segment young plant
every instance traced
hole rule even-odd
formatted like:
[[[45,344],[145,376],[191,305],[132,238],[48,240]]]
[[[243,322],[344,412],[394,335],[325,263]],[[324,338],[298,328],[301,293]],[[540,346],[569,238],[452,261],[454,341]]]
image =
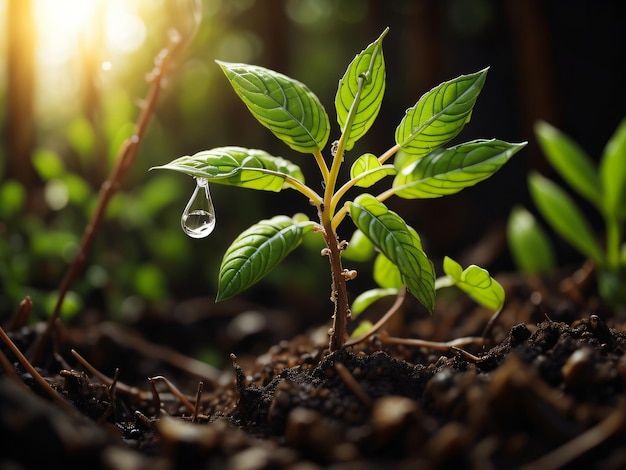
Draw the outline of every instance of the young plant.
[[[388,209],[383,202],[392,196],[410,199],[439,197],[455,193],[488,178],[525,145],[508,143],[500,140],[476,140],[449,147],[443,146],[459,134],[471,116],[474,105],[486,79],[486,69],[445,82],[425,93],[400,121],[395,133],[395,144],[379,156],[367,152],[350,159],[348,154],[371,127],[381,107],[386,81],[386,74],[382,43],[387,30],[353,59],[339,83],[335,99],[335,109],[341,137],[330,145],[329,165],[322,151],[326,148],[331,131],[331,124],[325,109],[312,91],[300,82],[277,72],[253,65],[218,62],[234,90],[255,118],[294,151],[312,155],[320,170],[324,191],[318,192],[306,184],[300,168],[292,162],[265,152],[238,147],[220,147],[179,158],[159,168],[178,171],[195,177],[208,200],[208,182],[266,191],[294,190],[304,195],[317,210],[317,221],[312,221],[301,215],[290,217],[282,214],[253,225],[237,237],[225,254],[220,268],[217,301],[236,295],[264,277],[300,244],[306,231],[312,230],[323,238],[326,246],[322,252],[329,258],[331,274],[331,298],[334,304],[333,325],[330,331],[330,351],[342,348],[347,338],[347,322],[350,312],[346,282],[355,277],[356,272],[342,267],[342,253],[349,244],[337,234],[339,225],[349,215],[359,231],[393,266],[401,283],[432,313],[435,299],[435,270],[423,249],[419,235],[396,213]],[[211,207],[191,211],[191,201],[183,218],[184,224],[197,217],[193,229],[212,225],[215,218]],[[389,189],[376,195],[363,192],[351,201],[345,200],[347,192],[354,188],[368,188],[387,177],[393,177]],[[348,161],[352,161],[348,180],[340,184],[340,170]]]
[[[487,308],[495,311],[487,328],[493,323],[499,314],[504,304],[505,294],[503,287],[484,269],[475,265],[470,265],[465,269],[452,258],[445,256],[443,263],[444,275],[435,280],[434,290],[438,290],[447,287],[456,286],[479,304]],[[379,287],[361,293],[352,303],[351,311],[353,320],[362,313],[374,303],[384,298],[402,295],[404,287],[402,277],[397,267],[386,258],[384,254],[378,253],[374,262],[373,277]],[[392,307],[375,325],[366,320],[361,322],[353,332],[349,344],[356,344],[371,336],[396,312]],[[357,257],[362,260],[366,250],[362,249]],[[355,231],[357,241],[361,231]],[[412,340],[405,344],[415,344]],[[402,340],[396,340],[395,343],[402,343]],[[346,255],[350,256],[350,252],[346,251]]]
[[[529,174],[530,194],[539,212],[559,236],[595,264],[599,293],[608,304],[618,307],[626,306],[626,246],[624,242],[624,225],[626,221],[626,118],[620,124],[606,145],[597,167],[592,160],[575,141],[548,123],[538,122],[534,128],[540,145],[548,161],[573,191],[588,201],[600,214],[604,220],[606,235],[602,245],[591,225],[569,194],[554,182],[536,172]],[[515,256],[533,256],[533,253],[520,253]]]

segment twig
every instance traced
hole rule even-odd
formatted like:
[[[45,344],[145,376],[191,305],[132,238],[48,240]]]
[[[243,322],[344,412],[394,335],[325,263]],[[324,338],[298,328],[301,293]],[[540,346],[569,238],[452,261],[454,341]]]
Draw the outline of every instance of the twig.
[[[161,409],[161,401],[160,396],[156,388],[155,382],[151,380],[149,380],[151,388],[153,405],[155,409],[155,415],[158,416]]]
[[[503,309],[501,308],[498,310],[492,315],[484,329],[482,334],[482,338],[485,340],[490,333],[495,323],[499,317]]]
[[[75,350],[72,348],[71,353],[81,364],[84,368],[104,384],[110,387],[113,384],[114,380],[106,376],[95,368]],[[135,395],[142,399],[146,399],[147,395],[147,392],[141,390],[116,381],[116,390],[127,395]]]
[[[466,337],[460,338],[446,342],[438,342],[418,339],[390,337],[383,334],[380,339],[383,343],[404,345],[418,347],[423,347],[431,349],[448,351],[458,349],[464,346],[471,345],[482,345],[485,340],[481,337]]]
[[[196,422],[198,418],[198,414],[202,393],[203,387],[203,383],[201,380],[198,384],[198,386],[196,396],[194,411],[192,417],[192,422]]]
[[[176,388],[174,384],[169,381],[166,377],[162,376],[156,376],[148,379],[151,383],[156,380],[162,380],[173,395],[177,397],[192,413],[195,413],[196,407]]]
[[[84,232],[79,249],[69,269],[60,284],[58,297],[53,311],[48,321],[46,328],[35,344],[31,357],[31,361],[36,364],[40,361],[45,347],[53,330],[66,294],[70,289],[83,266],[101,221],[111,198],[119,186],[125,174],[133,162],[143,138],[147,126],[156,106],[156,103],[163,86],[163,80],[168,64],[181,42],[181,35],[172,33],[169,37],[168,46],[158,54],[155,60],[155,67],[149,75],[151,82],[151,87],[140,113],[136,124],[134,134],[124,142],[116,158],[114,167],[109,177],[101,186],[97,206]]]
[[[478,363],[485,359],[480,357],[479,357],[464,350],[458,347],[452,347],[451,349],[454,351],[458,352],[462,355],[467,359],[475,363]]]
[[[27,324],[33,305],[30,297],[26,296],[20,303],[17,310],[6,326],[6,331],[12,331],[18,329]]]
[[[109,405],[105,411],[100,417],[97,422],[100,424],[104,423],[115,409],[115,405],[116,395],[115,391],[119,375],[119,368],[116,368],[112,383],[108,388],[108,393],[110,401]]]
[[[77,414],[77,410],[64,400],[50,385],[38,372],[12,341],[2,328],[0,326],[0,338],[2,339],[25,369],[29,372],[42,389],[60,406],[67,411],[73,414]]]

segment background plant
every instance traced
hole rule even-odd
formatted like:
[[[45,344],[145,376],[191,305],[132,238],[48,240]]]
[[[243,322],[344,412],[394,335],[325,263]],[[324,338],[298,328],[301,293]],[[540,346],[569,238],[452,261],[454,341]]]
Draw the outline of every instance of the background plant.
[[[540,213],[556,233],[585,257],[593,261],[596,267],[599,292],[605,301],[615,306],[626,306],[626,248],[624,244],[624,224],[626,220],[626,120],[623,120],[607,143],[597,166],[581,147],[568,136],[548,123],[541,121],[536,124],[535,131],[540,145],[548,161],[571,190],[590,203],[604,221],[604,242],[600,242],[601,232],[596,232],[581,208],[568,193],[553,181],[536,172],[530,174],[528,180],[531,197]],[[517,232],[519,242],[511,245],[515,258],[535,259],[543,253],[550,259],[555,258],[549,243],[540,241],[542,248],[536,251],[522,245],[532,238],[546,240],[545,235],[540,235],[540,227],[531,221],[528,232]],[[522,217],[529,217],[526,211]]]
[[[396,130],[395,145],[378,157],[366,152],[352,161],[349,180],[339,187],[340,171],[354,145],[371,127],[380,109],[386,82],[386,74],[382,46],[385,30],[379,38],[358,54],[349,65],[339,84],[335,100],[335,108],[341,135],[330,147],[331,161],[328,166],[322,152],[328,142],[331,127],[328,115],[316,96],[302,83],[277,72],[253,65],[218,62],[234,90],[256,119],[294,151],[312,154],[321,174],[323,191],[319,193],[306,184],[299,167],[287,160],[260,151],[236,147],[222,147],[179,158],[159,168],[182,172],[197,178],[200,186],[208,182],[258,190],[275,191],[294,189],[304,195],[317,210],[318,221],[311,221],[300,215],[293,217],[280,215],[253,225],[236,238],[224,256],[219,273],[218,301],[235,295],[259,281],[300,244],[306,231],[312,230],[323,237],[326,247],[321,253],[329,257],[332,279],[331,298],[335,306],[330,344],[331,351],[341,348],[346,340],[346,321],[350,314],[346,281],[354,278],[357,273],[342,267],[341,254],[348,244],[337,236],[337,228],[349,213],[356,226],[387,259],[398,273],[400,280],[429,312],[433,312],[435,299],[435,274],[433,266],[423,250],[419,234],[382,202],[393,195],[409,199],[441,197],[473,185],[489,177],[525,145],[493,140],[477,140],[447,148],[443,146],[459,134],[471,116],[474,105],[486,79],[487,69],[442,83],[423,95],[414,106],[408,109]],[[376,196],[364,192],[352,200],[341,203],[349,190],[355,187],[368,188],[389,175],[394,177],[390,188]]]

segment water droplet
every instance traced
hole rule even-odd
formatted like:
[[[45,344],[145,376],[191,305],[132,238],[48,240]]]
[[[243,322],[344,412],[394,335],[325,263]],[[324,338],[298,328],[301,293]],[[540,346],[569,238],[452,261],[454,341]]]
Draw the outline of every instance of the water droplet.
[[[184,231],[187,235],[193,238],[203,238],[209,235],[214,229],[216,223],[215,212],[210,193],[207,179],[203,178],[196,178],[196,187],[190,199],[183,212],[181,219],[181,224]]]

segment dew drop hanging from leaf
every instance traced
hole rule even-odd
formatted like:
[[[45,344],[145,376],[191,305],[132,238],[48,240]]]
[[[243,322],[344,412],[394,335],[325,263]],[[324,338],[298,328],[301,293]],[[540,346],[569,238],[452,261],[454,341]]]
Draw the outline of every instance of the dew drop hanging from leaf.
[[[207,179],[203,178],[196,178],[196,187],[192,195],[183,212],[181,219],[181,225],[185,233],[192,238],[203,238],[209,235],[214,229],[216,221],[215,216],[215,212],[210,193]]]

